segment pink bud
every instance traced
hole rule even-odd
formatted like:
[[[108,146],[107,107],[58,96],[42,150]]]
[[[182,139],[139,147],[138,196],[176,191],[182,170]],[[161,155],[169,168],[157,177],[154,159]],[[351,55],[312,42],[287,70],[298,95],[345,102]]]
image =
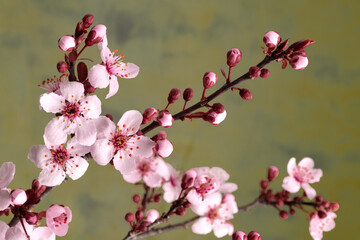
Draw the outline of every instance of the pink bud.
[[[138,204],[139,203],[141,199],[140,195],[136,194],[132,196],[134,197],[132,198],[134,203]]]
[[[227,114],[226,110],[224,110],[224,112],[219,114],[215,112],[215,111],[211,109],[206,113],[203,116],[203,120],[207,121],[214,125],[218,125],[219,124],[225,119]]]
[[[281,39],[278,33],[279,32],[273,31],[270,31],[266,32],[263,38],[263,41],[268,48],[273,48],[277,45],[278,45]]]
[[[68,35],[61,37],[58,41],[58,45],[61,50],[64,51],[71,51],[75,48],[76,44],[75,40],[72,36]]]
[[[163,140],[167,138],[167,135],[165,131],[161,131],[150,139],[152,139],[152,140],[156,142],[160,140]]]
[[[171,127],[174,120],[172,116],[169,112],[164,110],[164,111],[159,112],[159,114],[157,118],[157,120],[161,126],[166,127],[164,128],[168,128]]]
[[[230,50],[227,53],[227,64],[229,67],[233,67],[237,65],[237,64],[240,60],[242,56],[242,55],[241,51],[236,48],[234,48]]]
[[[137,210],[135,214],[135,216],[137,221],[141,220],[144,216],[144,212],[141,210]]]
[[[327,213],[321,210],[317,212],[318,217],[321,219],[322,219],[327,217]]]
[[[106,26],[104,25],[95,25],[90,31],[85,41],[85,43],[87,46],[91,46],[98,43],[103,41],[103,40],[106,36]]]
[[[261,70],[260,77],[263,78],[267,78],[269,76],[270,72],[268,69],[264,68],[262,69]]]
[[[27,196],[26,192],[22,189],[16,189],[11,192],[11,201],[12,201],[14,205],[19,206],[23,205],[27,200],[28,199]]]
[[[260,68],[257,67],[257,66],[253,66],[249,68],[249,74],[251,78],[252,79],[253,79],[260,76],[261,72]]]
[[[260,185],[261,189],[266,189],[268,187],[269,183],[267,180],[261,180]]]
[[[179,99],[181,95],[181,91],[179,89],[175,88],[173,88],[169,93],[168,97],[168,101],[170,104],[175,102]]]
[[[159,212],[157,210],[153,209],[149,210],[147,213],[146,220],[147,222],[152,223],[157,219],[159,218]]]
[[[241,97],[245,100],[251,100],[252,98],[252,92],[251,94],[250,90],[243,88],[241,89],[240,89],[239,93]]]
[[[82,19],[82,21],[84,25],[85,28],[87,28],[91,26],[93,22],[94,18],[95,17],[91,14],[86,14]]]
[[[151,108],[147,108],[144,112],[143,115],[143,119],[142,124],[145,124],[156,119],[158,112],[155,108],[149,107]]]
[[[183,174],[182,181],[181,185],[182,189],[186,189],[190,187],[194,182],[195,179],[197,175],[196,171],[192,169],[191,169],[187,171]]]
[[[250,231],[252,232],[249,232],[247,236],[248,240],[261,240],[261,237],[259,233],[254,231]]]
[[[207,89],[213,86],[214,86],[214,85],[217,81],[217,75],[215,73],[211,72],[206,72],[203,77],[203,85],[205,89]]]
[[[247,237],[245,233],[241,231],[237,231],[233,233],[232,236],[232,240],[247,240]]]
[[[156,150],[158,154],[162,157],[166,157],[170,156],[173,150],[173,146],[171,142],[169,140],[165,139],[161,140],[158,140],[156,143]]]
[[[134,221],[134,214],[130,212],[126,214],[125,217],[125,221],[130,223],[130,222]]]
[[[191,88],[186,88],[183,93],[183,99],[187,102],[191,100],[194,94],[193,89]]]
[[[57,64],[57,70],[61,73],[65,73],[68,69],[68,65],[63,61],[59,61]]]
[[[334,212],[336,212],[339,208],[339,204],[336,202],[334,202],[330,204],[330,210]]]
[[[36,225],[38,221],[38,217],[37,214],[36,214],[32,212],[26,212],[26,214],[25,218],[26,222],[30,225]]]
[[[219,114],[224,112],[225,111],[224,106],[220,103],[214,103],[212,107],[212,111],[213,110],[217,113]]]
[[[287,212],[283,210],[279,212],[280,217],[283,219],[287,219],[289,214],[287,213],[289,212]]]
[[[268,168],[268,175],[267,177],[270,182],[272,181],[278,176],[279,172],[278,168],[274,166],[272,166]]]
[[[184,216],[186,213],[186,208],[182,207],[184,206],[180,206],[175,210],[175,214],[180,216]]]
[[[297,70],[301,70],[305,69],[308,64],[308,62],[309,62],[307,57],[303,56],[295,56],[291,58],[289,64],[290,62],[290,64],[292,68]]]

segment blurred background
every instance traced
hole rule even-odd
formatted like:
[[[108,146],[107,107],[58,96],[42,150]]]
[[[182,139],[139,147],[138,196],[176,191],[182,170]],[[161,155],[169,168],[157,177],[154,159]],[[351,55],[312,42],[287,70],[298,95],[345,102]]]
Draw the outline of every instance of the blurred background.
[[[0,146],[1,162],[12,161],[16,164],[15,178],[9,187],[28,189],[41,170],[26,158],[31,145],[43,144],[43,129],[53,116],[38,109],[38,96],[45,91],[36,86],[47,78],[57,75],[56,63],[63,58],[63,52],[58,49],[57,41],[62,35],[72,34],[78,21],[89,12],[95,16],[94,24],[106,24],[110,49],[119,49],[126,61],[136,63],[141,69],[138,78],[131,80],[119,79],[119,93],[108,100],[104,99],[108,89],[97,91],[102,103],[102,114],[111,113],[116,122],[125,111],[132,109],[143,111],[146,107],[164,108],[171,88],[194,88],[196,100],[201,97],[203,73],[207,71],[214,71],[219,77],[218,88],[223,81],[219,68],[226,68],[226,51],[235,47],[242,51],[243,57],[231,76],[239,76],[263,59],[261,46],[264,33],[270,30],[278,31],[283,39],[290,38],[291,42],[310,37],[317,42],[306,50],[310,63],[306,70],[281,69],[281,63],[273,63],[268,67],[271,73],[269,78],[249,81],[242,85],[253,92],[253,101],[244,102],[236,92],[229,92],[216,100],[224,105],[228,113],[226,120],[218,127],[202,121],[178,122],[166,131],[174,146],[174,153],[166,160],[181,172],[199,166],[221,166],[231,175],[230,181],[238,183],[239,188],[235,194],[239,206],[248,203],[257,197],[259,190],[259,181],[266,177],[267,166],[276,165],[280,170],[280,176],[272,186],[279,190],[283,177],[287,176],[286,165],[291,157],[301,158],[309,156],[315,160],[315,167],[323,169],[324,175],[313,187],[328,200],[340,202],[335,230],[323,234],[326,240],[340,239],[358,234],[360,224],[358,220],[360,191],[359,109],[360,95],[358,44],[359,39],[360,5],[358,1],[313,1],[307,0],[295,1],[188,1],[126,1],[120,0],[98,1],[93,0],[79,1],[66,0],[52,1],[0,0]],[[70,181],[56,188],[35,210],[46,210],[52,202],[72,207],[73,216],[68,235],[59,239],[122,239],[130,228],[123,219],[126,212],[135,210],[135,205],[130,201],[133,193],[142,193],[142,188],[129,185],[112,166],[101,167],[92,161],[86,174],[77,181]],[[311,239],[308,229],[309,223],[306,214],[300,212],[287,220],[282,220],[274,208],[258,207],[249,212],[237,214],[233,222],[235,229],[246,232],[257,230],[265,240]],[[156,236],[150,239],[217,239],[212,233],[206,236],[194,235],[189,229],[175,231]],[[83,56],[100,62],[98,48],[92,47]],[[181,102],[169,108],[171,112],[178,112]],[[174,222],[187,218],[174,217]]]

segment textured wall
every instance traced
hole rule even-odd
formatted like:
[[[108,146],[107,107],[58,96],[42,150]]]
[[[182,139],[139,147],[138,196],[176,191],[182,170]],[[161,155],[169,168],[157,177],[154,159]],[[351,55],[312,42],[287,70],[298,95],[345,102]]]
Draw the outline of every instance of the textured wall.
[[[281,70],[280,64],[270,64],[271,73],[269,79],[257,79],[243,84],[253,92],[254,100],[244,103],[236,93],[229,93],[219,98],[229,112],[227,118],[218,128],[202,121],[178,122],[168,130],[169,139],[173,141],[175,149],[168,161],[180,170],[201,166],[221,166],[229,172],[233,181],[238,183],[239,189],[235,194],[239,204],[246,204],[257,196],[258,181],[265,176],[266,167],[270,165],[279,166],[281,178],[286,175],[286,165],[290,157],[314,157],[315,166],[325,170],[321,182],[313,185],[323,197],[341,203],[335,230],[324,234],[326,240],[336,239],[357,234],[360,226],[358,221],[359,207],[356,203],[360,197],[359,158],[360,117],[359,110],[360,99],[359,58],[355,54],[360,36],[358,24],[360,7],[358,1],[314,1],[306,0],[294,1],[187,1],[125,1],[121,0],[101,1],[25,1],[0,0],[0,6],[0,161],[14,161],[17,168],[15,179],[9,187],[29,187],[32,179],[38,176],[39,171],[26,157],[31,146],[42,143],[43,129],[52,116],[38,109],[38,97],[43,91],[37,87],[41,81],[57,73],[55,65],[63,56],[57,45],[58,38],[73,31],[75,24],[86,13],[94,14],[96,23],[107,24],[110,49],[118,48],[127,61],[137,63],[141,68],[139,76],[132,80],[120,80],[120,90],[116,96],[102,102],[103,113],[112,113],[117,120],[125,110],[134,109],[143,110],[147,107],[165,107],[168,90],[174,87],[182,89],[192,86],[197,96],[201,94],[202,76],[205,71],[214,71],[220,75],[219,67],[225,67],[225,55],[227,50],[234,47],[242,50],[243,58],[240,64],[233,72],[233,76],[239,75],[262,59],[261,47],[263,34],[269,30],[276,30],[284,37],[295,41],[303,38],[310,38],[318,41],[307,50],[310,64],[305,71]],[[130,194],[142,190],[124,182],[121,175],[110,166],[101,167],[92,162],[85,176],[77,181],[69,181],[55,190],[37,209],[46,209],[50,203],[61,203],[71,207],[74,218],[66,239],[122,239],[128,228],[123,219],[124,213],[135,208],[130,203]],[[237,215],[233,222],[236,229],[245,231],[256,230],[267,240],[296,239],[310,239],[306,215],[299,213],[297,217],[291,217],[286,221],[280,219],[274,209],[260,207],[249,212]],[[189,230],[178,230],[151,239],[215,239],[214,235],[196,236]],[[96,61],[100,60],[98,51],[94,48],[85,54]],[[102,100],[108,89],[99,91]]]

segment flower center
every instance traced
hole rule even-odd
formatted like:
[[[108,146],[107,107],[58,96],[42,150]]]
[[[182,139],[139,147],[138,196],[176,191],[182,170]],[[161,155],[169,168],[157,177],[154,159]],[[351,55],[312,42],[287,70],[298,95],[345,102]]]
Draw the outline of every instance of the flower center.
[[[309,182],[312,178],[313,179],[312,173],[308,168],[300,166],[297,166],[296,173],[295,171],[294,177],[297,181],[301,183],[305,182]]]
[[[80,107],[78,103],[76,102],[74,103],[67,103],[67,104],[63,110],[63,116],[67,117],[68,119],[72,121],[80,115]]]
[[[66,150],[67,149],[60,148],[59,149],[53,150],[51,150],[53,156],[53,160],[55,164],[56,163],[60,165],[64,165],[69,159],[69,155]]]
[[[58,227],[63,224],[66,224],[68,220],[67,214],[65,213],[63,213],[57,217],[53,218],[53,219],[55,223],[55,227]]]
[[[124,149],[126,148],[126,144],[128,140],[128,137],[124,135],[123,135],[120,133],[115,133],[114,137],[111,140],[112,143],[115,149],[115,150],[119,151],[118,150]]]
[[[137,167],[139,171],[143,174],[145,174],[152,170],[151,168],[151,164],[147,161],[143,161],[139,163]]]
[[[203,175],[198,177],[197,177],[195,181],[194,186],[197,192],[198,193],[202,195],[208,194],[215,191],[219,188],[218,182],[216,179],[208,177],[209,176]]]
[[[214,208],[209,208],[211,209],[207,212],[207,216],[210,220],[214,221],[213,220],[217,219],[219,215],[218,212],[218,210],[215,206]]]

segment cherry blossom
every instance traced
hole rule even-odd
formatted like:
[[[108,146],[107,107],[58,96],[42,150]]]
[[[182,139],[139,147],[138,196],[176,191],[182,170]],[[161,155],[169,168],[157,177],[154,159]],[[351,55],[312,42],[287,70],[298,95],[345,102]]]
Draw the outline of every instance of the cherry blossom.
[[[7,208],[11,202],[11,196],[9,191],[10,190],[6,188],[10,183],[13,179],[15,174],[15,165],[11,162],[5,162],[1,165],[0,172],[0,211],[1,211]]]
[[[46,112],[56,113],[59,115],[52,119],[47,125],[45,129],[45,139],[57,145],[66,141],[67,134],[75,133],[75,138],[80,144],[89,146],[93,144],[96,139],[95,123],[91,120],[98,118],[101,112],[101,103],[97,96],[90,96],[84,97],[84,85],[78,82],[62,82],[59,84],[60,88],[60,94],[52,93],[43,95],[40,99],[40,104]]]
[[[200,205],[192,205],[191,209],[198,215],[201,216],[192,226],[192,232],[199,234],[207,234],[213,231],[216,237],[220,238],[226,235],[231,235],[234,230],[232,223],[227,220],[233,219],[233,214],[237,213],[238,211],[237,205],[235,201],[235,197],[231,194],[227,194],[222,197],[219,192],[215,192],[215,193],[208,195]]]
[[[130,173],[123,175],[124,180],[131,183],[135,183],[143,179],[146,185],[152,188],[160,187],[163,181],[168,180],[169,176],[168,168],[164,161],[159,157],[154,157],[146,158],[136,157],[135,161],[136,163],[136,169]]]
[[[231,183],[226,182],[230,177],[228,173],[224,169],[217,167],[210,168],[208,167],[203,167],[199,168],[195,168],[197,175],[193,184],[193,189],[188,193],[187,198],[191,204],[196,205],[202,204],[205,196],[215,192],[228,193],[235,191],[237,188],[237,184]]]
[[[82,156],[89,152],[90,147],[81,145],[73,138],[67,142],[66,147],[64,142],[58,145],[53,145],[46,141],[45,142],[46,145],[36,145],[32,146],[28,155],[28,159],[35,163],[36,166],[42,169],[38,179],[41,185],[51,186],[55,186],[61,184],[67,175],[72,179],[75,180],[81,177],[85,173],[87,169],[89,164]]]
[[[310,234],[314,240],[321,240],[323,236],[323,231],[327,232],[335,228],[335,223],[334,219],[338,216],[335,213],[331,212],[327,212],[326,215],[327,213],[326,217],[321,219],[318,215],[319,214],[314,214],[310,221],[310,225],[309,228]]]
[[[25,234],[24,229],[20,221],[13,227],[10,227],[6,224],[1,221],[0,222],[0,240],[51,240],[55,240],[56,238],[55,234],[53,232],[50,228],[46,227],[34,227],[33,225],[29,225],[26,221],[23,221],[24,226],[26,230]],[[29,239],[26,235],[26,232],[29,236]]]
[[[75,48],[76,44],[75,38],[69,35],[67,35],[62,37],[58,40],[58,44],[59,48],[63,51],[71,51]]]
[[[124,113],[116,126],[113,121],[103,116],[96,120],[97,134],[97,139],[91,149],[92,158],[100,165],[106,165],[113,159],[114,167],[123,174],[129,174],[136,169],[136,157],[144,158],[151,157],[153,153],[153,148],[155,147],[155,143],[148,137],[135,135],[140,127],[143,118],[141,113],[135,110],[131,110]]]
[[[321,169],[313,169],[314,165],[314,161],[310,158],[304,158],[300,161],[298,165],[296,165],[296,158],[291,158],[287,166],[287,170],[289,175],[283,179],[282,188],[291,193],[295,193],[299,191],[302,186],[306,194],[309,199],[313,199],[316,195],[316,191],[308,184],[311,183],[319,182],[323,174]]]
[[[169,203],[174,201],[178,198],[181,191],[181,178],[180,180],[179,172],[174,169],[169,163],[166,163],[167,167],[168,167],[169,177],[167,181],[163,184],[164,195],[163,196],[164,200]]]
[[[52,205],[46,212],[46,225],[58,236],[65,236],[68,230],[68,225],[70,221],[71,223],[72,217],[72,213],[69,207],[57,205]]]
[[[139,71],[139,67],[132,63],[125,63],[122,61],[123,55],[118,55],[120,56],[115,55],[117,51],[111,52],[106,46],[101,49],[101,58],[104,64],[98,64],[92,67],[89,72],[89,81],[92,86],[96,88],[106,88],[109,84],[109,92],[106,97],[106,99],[110,98],[117,93],[119,87],[117,77],[128,79],[134,78],[138,75]]]
[[[263,38],[263,41],[268,48],[275,48],[276,44],[277,46],[281,40],[280,35],[275,31],[269,31],[267,32],[266,32]]]

